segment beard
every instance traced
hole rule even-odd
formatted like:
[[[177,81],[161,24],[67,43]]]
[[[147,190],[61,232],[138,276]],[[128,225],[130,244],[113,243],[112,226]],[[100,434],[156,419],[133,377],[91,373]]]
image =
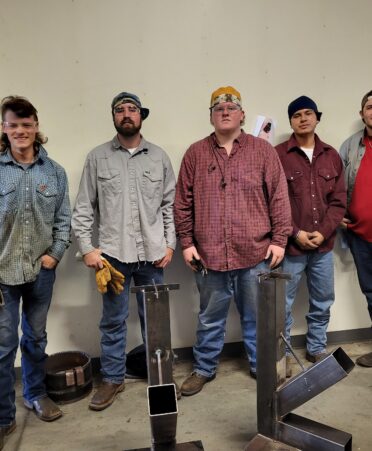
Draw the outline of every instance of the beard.
[[[138,126],[136,126],[132,120],[128,118],[126,118],[118,124],[114,123],[115,129],[117,130],[118,134],[124,137],[132,137],[138,134],[141,129],[142,124],[142,120]]]

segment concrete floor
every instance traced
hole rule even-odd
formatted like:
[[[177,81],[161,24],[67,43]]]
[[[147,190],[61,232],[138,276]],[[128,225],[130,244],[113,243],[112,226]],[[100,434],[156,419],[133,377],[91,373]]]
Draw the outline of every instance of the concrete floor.
[[[46,423],[39,420],[33,413],[26,410],[22,405],[21,387],[17,386],[17,429],[6,441],[4,451],[82,451],[123,450],[150,447],[150,429],[147,410],[146,385],[145,381],[128,381],[126,389],[111,407],[101,412],[88,411],[89,398],[70,404],[62,406],[64,416],[56,422]],[[206,451],[242,451],[256,431],[256,382],[248,376],[248,365],[245,359],[223,359],[220,364],[217,378],[205,386],[202,392],[194,396],[182,398],[178,404],[179,413],[178,417],[177,438],[178,443],[201,440]],[[372,369],[364,368],[356,366],[348,377],[344,379],[298,409],[296,413],[352,434],[353,438],[353,450],[372,451]],[[371,350],[372,342],[341,345],[353,360],[360,355]],[[175,375],[177,381],[182,382],[191,369],[191,362],[177,363]],[[298,355],[304,358],[304,350],[298,350]]]

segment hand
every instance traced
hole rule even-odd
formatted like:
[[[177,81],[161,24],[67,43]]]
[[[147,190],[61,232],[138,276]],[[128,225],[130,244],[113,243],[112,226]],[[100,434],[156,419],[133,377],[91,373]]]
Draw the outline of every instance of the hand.
[[[195,247],[196,246],[192,246],[184,250],[183,251],[183,257],[185,262],[187,266],[193,270],[195,272],[198,270],[190,263],[193,258],[197,259],[195,260],[200,260],[200,257]]]
[[[92,251],[88,253],[83,256],[83,260],[86,266],[90,268],[93,268],[97,270],[101,269],[103,267],[103,263],[101,258],[102,250],[97,248]]]
[[[349,223],[350,224],[351,224],[351,220],[349,219],[344,217],[341,222],[340,225],[341,228],[343,229],[347,229]]]
[[[266,261],[272,254],[272,256],[271,261],[269,267],[272,268],[278,266],[283,259],[284,257],[285,249],[279,246],[275,245],[269,245],[265,258]]]
[[[51,256],[46,254],[45,254],[41,256],[41,266],[44,268],[49,269],[53,269],[57,266],[58,262],[58,260]]]
[[[173,249],[167,247],[165,256],[161,259],[154,262],[154,266],[157,268],[165,268],[171,262],[173,255],[174,252]]]
[[[325,239],[323,235],[319,232],[318,231],[314,231],[309,234],[309,237],[312,243],[317,244],[315,245],[319,246],[323,243]]]
[[[296,242],[302,250],[312,250],[317,249],[318,245],[312,242],[310,238],[311,238],[312,234],[308,232],[301,230],[295,239]]]

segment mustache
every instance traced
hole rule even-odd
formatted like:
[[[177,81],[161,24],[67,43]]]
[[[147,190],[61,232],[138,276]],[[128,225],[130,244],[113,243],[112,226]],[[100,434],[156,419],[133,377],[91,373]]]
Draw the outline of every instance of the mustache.
[[[125,123],[129,123],[133,125],[134,125],[134,122],[129,118],[125,118],[121,121],[120,125],[124,125]]]

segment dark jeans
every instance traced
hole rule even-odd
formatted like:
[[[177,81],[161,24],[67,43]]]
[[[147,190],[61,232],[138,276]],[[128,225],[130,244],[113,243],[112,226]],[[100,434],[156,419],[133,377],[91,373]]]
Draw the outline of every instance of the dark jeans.
[[[0,284],[0,288],[4,297],[5,305],[0,308],[0,427],[9,425],[15,419],[15,375],[14,364],[19,342],[18,332],[20,299],[22,298],[22,318],[21,322],[22,334],[20,345],[22,355],[21,362],[22,368],[23,396],[29,403],[46,395],[46,390],[44,382],[45,374],[45,361],[47,356],[45,350],[47,343],[46,324],[55,278],[55,270],[48,270],[42,268],[35,281],[28,283],[13,286]]]
[[[129,292],[132,276],[136,286],[159,284],[163,283],[163,270],[154,266],[151,262],[127,263],[123,263],[109,256],[105,255],[103,256],[119,271],[125,276],[124,291],[117,296],[110,290],[105,294],[103,294],[103,307],[102,318],[100,323],[101,339],[101,372],[105,381],[115,383],[122,383],[124,379],[125,371],[126,356],[125,351],[126,347],[127,329],[126,321],[129,314]],[[140,318],[142,336],[145,341],[144,305],[142,292],[137,294],[138,313]]]
[[[372,243],[368,242],[364,240],[354,233],[349,230],[347,234],[349,244],[354,260],[356,267],[361,290],[366,297],[370,317],[372,322]]]

